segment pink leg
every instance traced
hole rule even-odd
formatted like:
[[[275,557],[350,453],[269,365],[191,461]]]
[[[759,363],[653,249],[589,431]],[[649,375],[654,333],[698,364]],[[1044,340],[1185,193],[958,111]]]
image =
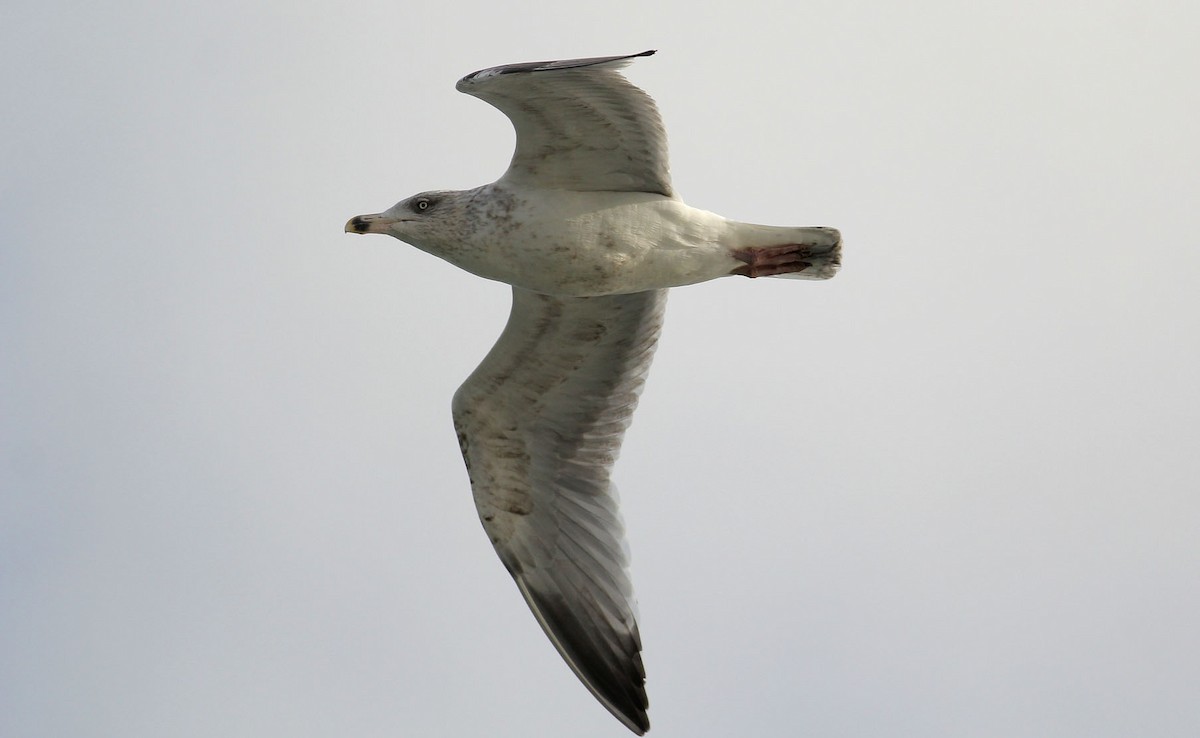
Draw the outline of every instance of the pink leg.
[[[813,266],[814,247],[808,244],[786,244],[778,246],[750,247],[733,250],[732,255],[738,260],[744,262],[744,266],[737,267],[730,273],[754,278],[799,272]],[[827,248],[822,252],[828,252]]]

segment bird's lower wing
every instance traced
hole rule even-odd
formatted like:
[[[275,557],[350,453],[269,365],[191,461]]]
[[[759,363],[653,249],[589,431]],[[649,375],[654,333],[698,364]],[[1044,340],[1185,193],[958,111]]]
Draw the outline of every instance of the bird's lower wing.
[[[583,298],[549,296],[514,288],[512,310],[507,326],[494,348],[454,396],[454,419],[481,521],[495,548],[543,628],[570,667],[602,704],[636,734],[649,729],[641,650],[621,519],[610,473],[645,380],[662,323],[667,291]]]

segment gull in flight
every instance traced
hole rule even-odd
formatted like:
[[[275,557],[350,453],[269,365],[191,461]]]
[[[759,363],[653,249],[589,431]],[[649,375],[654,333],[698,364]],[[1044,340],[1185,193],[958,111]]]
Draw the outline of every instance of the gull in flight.
[[[663,321],[667,289],[731,275],[827,279],[839,268],[841,237],[835,228],[777,227],[737,222],[686,205],[675,193],[669,177],[666,134],[654,101],[617,71],[641,54],[504,65],[468,74],[456,89],[484,100],[509,117],[516,131],[516,149],[508,169],[497,182],[466,191],[428,191],[409,197],[382,213],[356,216],[345,225],[346,232],[390,235],[477,275],[513,285],[512,311],[499,340],[453,397],[453,419],[482,526],[544,632],[579,679],[614,716],[638,736],[649,730],[644,668],[623,532],[611,471],[641,392]]]

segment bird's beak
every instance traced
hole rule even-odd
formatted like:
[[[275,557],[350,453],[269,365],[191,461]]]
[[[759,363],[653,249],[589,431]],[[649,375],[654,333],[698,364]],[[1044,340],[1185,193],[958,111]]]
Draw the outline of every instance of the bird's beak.
[[[387,233],[389,227],[400,220],[379,212],[379,214],[358,215],[352,218],[346,223],[345,232],[362,234],[373,233]]]

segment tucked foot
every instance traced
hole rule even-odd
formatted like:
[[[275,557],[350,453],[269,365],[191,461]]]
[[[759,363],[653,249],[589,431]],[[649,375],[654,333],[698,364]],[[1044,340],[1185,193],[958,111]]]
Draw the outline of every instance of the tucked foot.
[[[733,250],[732,255],[743,264],[735,268],[731,273],[752,278],[761,277],[785,277],[805,279],[827,279],[833,276],[840,266],[841,238],[837,231],[832,229],[812,229],[821,232],[822,237],[809,242],[766,246],[746,247]]]

